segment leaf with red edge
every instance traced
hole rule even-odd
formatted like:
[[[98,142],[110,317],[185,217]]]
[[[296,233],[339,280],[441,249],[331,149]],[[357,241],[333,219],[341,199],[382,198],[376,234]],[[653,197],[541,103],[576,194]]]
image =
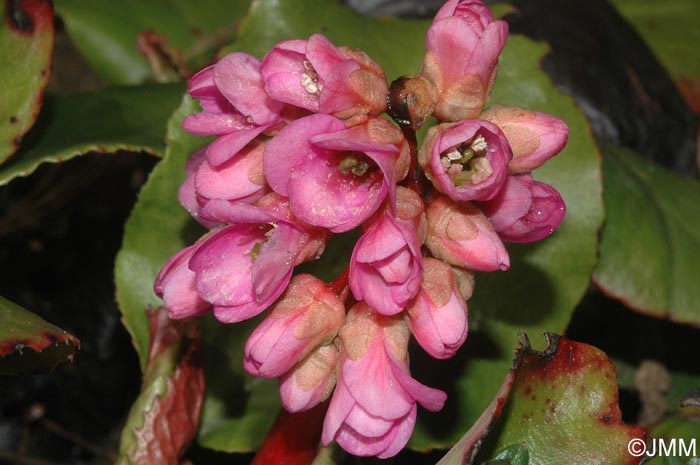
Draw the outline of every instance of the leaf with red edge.
[[[520,443],[528,449],[531,463],[541,465],[582,465],[601,464],[630,465],[639,463],[641,457],[632,457],[627,450],[628,442],[635,438],[644,439],[644,431],[639,427],[625,425],[622,421],[618,401],[618,391],[615,366],[601,350],[589,345],[575,342],[550,333],[545,333],[549,345],[541,352],[532,350],[526,336],[523,341],[522,355],[513,386],[496,429],[479,455],[488,458],[496,451],[513,444]]]
[[[53,8],[51,0],[8,0],[0,2],[0,17],[2,21],[0,28],[0,61],[3,65],[0,75],[0,163],[8,159],[18,148],[22,139],[37,119],[42,103],[44,89],[49,80],[54,39]]]
[[[148,365],[144,375],[142,390],[132,408],[121,436],[119,465],[175,465],[197,432],[204,394],[205,383],[203,365],[201,332],[195,320],[170,320],[164,308],[149,311],[149,321],[151,336]]]
[[[47,322],[36,315],[4,298],[0,297],[0,363],[0,375],[32,373],[46,371],[67,360],[72,360],[75,353],[80,346],[79,340],[71,334]]]

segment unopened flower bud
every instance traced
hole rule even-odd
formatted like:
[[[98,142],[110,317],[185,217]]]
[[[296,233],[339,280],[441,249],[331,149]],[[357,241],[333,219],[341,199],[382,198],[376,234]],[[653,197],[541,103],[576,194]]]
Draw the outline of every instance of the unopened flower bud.
[[[390,86],[388,99],[389,109],[388,111],[395,120],[410,127],[415,130],[421,127],[429,116],[433,113],[438,96],[437,89],[432,82],[422,76],[404,76],[395,80]]]
[[[155,294],[163,300],[171,318],[176,319],[199,315],[211,308],[211,304],[202,299],[197,292],[195,281],[195,273],[188,268],[188,264],[197,247],[197,243],[182,250],[166,261],[155,280],[154,289]]]
[[[294,277],[286,291],[267,317],[256,329],[249,338],[245,346],[244,368],[253,375],[268,378],[276,378],[288,371],[301,359],[319,345],[330,342],[336,335],[345,320],[344,305],[327,284],[310,275],[303,274]]]
[[[312,408],[329,397],[335,386],[337,377],[336,373],[339,357],[339,350],[333,342],[316,348],[296,365],[279,378],[279,385],[280,397],[283,407],[290,412],[300,412]]]
[[[475,206],[466,202],[454,202],[447,197],[441,197],[431,204],[427,210],[428,233],[426,244],[433,256],[454,265],[477,271],[488,271],[505,270],[509,268],[509,256],[497,233],[485,215]]]
[[[529,172],[540,166],[550,158],[560,152],[566,144],[569,130],[567,125],[561,120],[553,116],[516,107],[495,106],[481,113],[479,118],[494,123],[502,129],[511,147],[513,154],[513,158],[508,166],[509,173],[514,174]]]

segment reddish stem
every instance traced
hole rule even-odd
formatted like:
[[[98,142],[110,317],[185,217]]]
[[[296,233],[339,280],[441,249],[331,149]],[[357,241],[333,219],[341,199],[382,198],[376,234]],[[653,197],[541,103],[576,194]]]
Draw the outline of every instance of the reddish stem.
[[[416,132],[408,125],[404,124],[400,124],[403,133],[409,145],[410,153],[410,165],[407,177],[400,184],[416,192],[419,196],[423,197],[426,192],[426,186],[424,180],[421,175],[417,160],[417,145]]]
[[[309,465],[317,455],[325,415],[329,402],[324,402],[306,412],[290,413],[282,409],[261,447],[250,465],[284,464],[289,465]]]
[[[346,268],[333,282],[328,285],[337,295],[341,296],[344,292],[348,286],[349,268]]]

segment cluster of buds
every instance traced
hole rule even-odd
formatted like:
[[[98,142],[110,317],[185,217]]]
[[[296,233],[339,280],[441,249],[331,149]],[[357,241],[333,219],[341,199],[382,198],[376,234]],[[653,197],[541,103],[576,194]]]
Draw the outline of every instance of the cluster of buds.
[[[450,358],[465,341],[468,330],[466,301],[472,294],[474,271],[508,270],[510,259],[502,241],[531,242],[549,235],[563,220],[565,205],[554,188],[533,180],[530,172],[562,149],[567,139],[568,127],[555,117],[518,108],[493,107],[483,112],[507,35],[507,23],[493,20],[490,10],[478,0],[449,0],[438,13],[427,34],[427,51],[421,73],[387,84],[383,69],[363,52],[336,46],[321,35],[278,43],[262,60],[243,53],[232,53],[193,76],[188,92],[200,102],[202,112],[187,117],[182,127],[195,134],[217,136],[213,142],[191,156],[178,198],[191,215],[210,231],[199,240],[172,257],[161,270],[154,286],[173,318],[192,317],[211,310],[219,321],[232,324],[272,309],[246,342],[244,368],[254,376],[278,379],[282,405],[290,412],[304,411],[330,398],[321,440],[325,446],[334,440],[353,455],[391,457],[405,447],[415,425],[417,402],[432,412],[441,409],[447,395],[410,377],[408,347],[411,336],[435,359]],[[363,233],[353,248],[348,270],[331,285],[309,274],[293,274],[295,265],[319,258],[332,235],[360,227]],[[441,123],[429,129],[420,149],[415,148],[415,131],[432,115]],[[386,112],[396,119],[398,127],[379,115]]]

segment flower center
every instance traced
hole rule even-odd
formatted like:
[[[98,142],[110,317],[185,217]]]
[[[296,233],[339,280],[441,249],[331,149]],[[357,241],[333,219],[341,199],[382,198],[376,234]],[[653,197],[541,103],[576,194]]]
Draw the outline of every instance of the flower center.
[[[262,248],[272,235],[277,226],[277,223],[270,223],[262,228],[265,229],[269,226],[271,226],[264,234],[265,238],[261,241],[257,241],[253,246],[250,251],[251,256],[253,261],[257,260],[257,258]]]
[[[316,71],[308,60],[304,60],[303,64],[305,71],[301,76],[301,84],[309,94],[319,95],[322,88],[322,84],[319,81],[319,77]]]
[[[340,161],[337,168],[339,172],[345,175],[353,175],[357,177],[365,176],[370,168],[370,162],[365,155],[358,152],[352,152]]]
[[[474,138],[457,146],[454,146],[441,153],[441,163],[445,171],[457,187],[469,184],[478,184],[486,180],[494,172],[490,162],[486,157],[488,146],[486,141],[482,135],[476,135]]]

